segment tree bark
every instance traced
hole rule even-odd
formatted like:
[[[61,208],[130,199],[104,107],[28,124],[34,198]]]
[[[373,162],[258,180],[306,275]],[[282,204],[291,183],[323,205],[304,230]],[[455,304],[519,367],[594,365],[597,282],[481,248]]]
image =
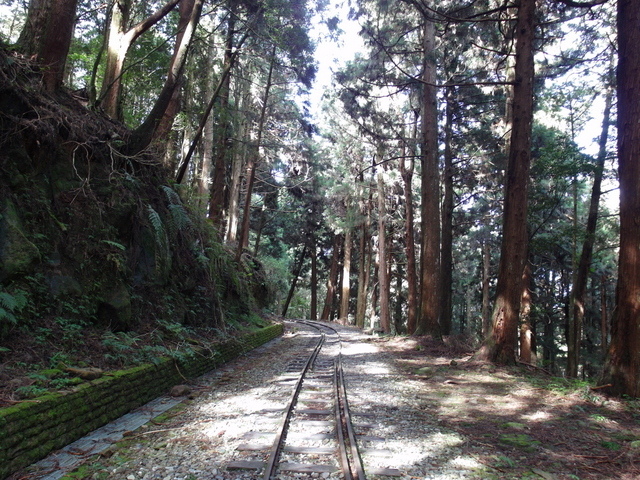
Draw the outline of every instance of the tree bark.
[[[327,289],[325,302],[321,316],[321,320],[329,321],[333,307],[338,274],[338,263],[340,251],[341,235],[334,235],[332,259],[331,262],[330,269],[327,280]]]
[[[302,250],[297,264],[294,270],[294,274],[287,298],[284,305],[282,315],[284,317],[286,317],[287,312],[294,294],[297,283],[301,273],[305,258],[308,246],[304,245]]]
[[[310,319],[314,321],[318,319],[317,304],[317,294],[318,290],[317,285],[317,250],[315,234],[311,233],[311,284],[310,288],[311,292],[310,309]]]
[[[122,115],[120,104],[123,69],[127,54],[132,45],[139,37],[173,10],[180,0],[171,0],[151,15],[131,28],[127,30],[132,0],[114,0],[110,6],[106,64],[99,103],[106,114],[121,121]],[[186,5],[183,10],[193,6]],[[185,3],[193,3],[193,0]]]
[[[230,77],[229,73],[234,64],[233,43],[235,33],[236,11],[236,0],[228,0],[229,13],[225,43],[224,64],[224,71],[228,73],[221,78],[218,107],[219,114],[218,127],[218,138],[214,166],[214,172],[209,201],[209,218],[217,227],[222,224],[224,208],[224,200],[225,182],[230,139],[229,134],[230,128],[228,119],[229,113]]]
[[[408,285],[407,308],[407,333],[410,335],[414,334],[417,326],[417,313],[418,301],[416,265],[415,239],[414,230],[414,213],[412,183],[414,168],[413,148],[408,158],[400,160],[400,169],[403,180],[403,186],[405,201],[405,248],[407,260],[407,281]]]
[[[600,325],[601,335],[601,348],[602,352],[606,355],[608,348],[608,341],[609,327],[607,307],[607,302],[606,287],[607,283],[605,274],[601,274],[601,279],[600,300],[601,314],[601,321]]]
[[[535,0],[520,0],[518,9],[516,29],[515,80],[513,92],[513,120],[506,177],[503,230],[501,252],[495,302],[492,315],[492,331],[478,355],[491,361],[504,364],[515,363],[515,356],[522,289],[521,285],[527,251],[527,197],[531,156],[531,138],[533,115],[533,80],[534,76],[533,45],[535,29]]]
[[[383,172],[378,172],[378,270],[379,295],[380,309],[380,327],[385,334],[391,333],[390,303],[389,305],[389,281],[387,263],[386,228],[385,186],[384,181]]]
[[[522,282],[522,293],[520,315],[520,352],[519,357],[522,362],[530,364],[535,364],[535,337],[531,322],[531,292],[530,288],[531,278],[531,266],[527,263],[524,270]]]
[[[340,298],[341,300],[339,318],[340,322],[344,325],[348,325],[350,292],[350,278],[352,242],[352,228],[347,228],[344,235],[343,264],[341,294]]]
[[[65,67],[75,25],[75,16],[77,5],[77,0],[30,0],[26,22],[17,44],[25,54],[36,58],[44,67],[42,75],[45,90],[52,93],[59,89],[63,83]]]
[[[585,235],[576,275],[571,294],[570,317],[568,337],[568,353],[567,376],[575,378],[578,374],[584,315],[584,306],[586,290],[591,264],[593,248],[595,241],[602,181],[607,153],[606,147],[607,143],[613,94],[612,88],[607,88],[601,135],[599,139],[599,149],[593,182]]]
[[[422,335],[428,334],[440,339],[441,331],[439,322],[440,310],[440,191],[439,183],[438,145],[437,79],[435,57],[435,24],[425,15],[423,37],[423,74],[422,125],[421,129],[422,137],[421,159],[422,163],[422,175],[421,198],[422,202],[421,217],[422,236],[421,243],[421,274],[420,297],[420,314],[416,334]]]
[[[125,149],[125,154],[135,155],[147,148],[155,137],[157,129],[172,101],[175,91],[179,87],[182,74],[187,59],[187,55],[201,15],[204,0],[189,0],[193,2],[188,13],[188,22],[177,38],[172,59],[165,83],[151,111],[145,120],[133,133]],[[184,9],[181,13],[181,18],[186,17],[187,13]]]
[[[485,238],[482,245],[483,257],[482,282],[482,334],[483,338],[487,338],[491,331],[491,321],[490,298],[491,250],[488,238]]]
[[[356,326],[360,328],[364,328],[367,306],[367,300],[369,288],[369,284],[371,264],[371,254],[372,256],[370,235],[371,219],[372,189],[370,189],[369,198],[363,202],[361,209],[364,219],[360,232],[358,278],[358,286],[356,316]]]
[[[447,88],[446,103],[445,126],[444,161],[444,171],[443,180],[444,190],[441,215],[442,219],[441,262],[441,300],[440,323],[442,335],[447,335],[451,334],[452,316],[452,292],[453,270],[453,212],[454,208],[453,175],[453,154],[452,150],[453,132],[453,87]]]
[[[256,137],[255,153],[249,155],[247,170],[247,176],[245,196],[245,202],[243,210],[243,218],[238,245],[238,249],[236,253],[236,258],[239,259],[243,250],[248,247],[251,210],[250,212],[252,194],[256,171],[260,161],[260,150],[270,92],[272,85],[273,73],[276,60],[276,48],[274,44],[272,50],[261,109]]]
[[[222,73],[218,84],[212,95],[210,100],[200,121],[198,128],[195,133],[189,149],[182,162],[176,176],[176,182],[181,183],[187,170],[191,158],[201,138],[210,114],[216,101],[221,97],[229,76],[240,48],[248,36],[247,32],[239,42],[228,65],[226,65]],[[226,101],[228,102],[228,97]]]
[[[618,84],[617,88],[618,104],[618,148],[620,192],[620,243],[615,313],[613,319],[610,344],[602,382],[611,386],[605,389],[610,394],[640,397],[640,309],[640,207],[640,125],[637,121],[640,117],[640,50],[638,46],[640,42],[640,11],[636,2],[631,0],[618,0],[617,18],[618,32]]]

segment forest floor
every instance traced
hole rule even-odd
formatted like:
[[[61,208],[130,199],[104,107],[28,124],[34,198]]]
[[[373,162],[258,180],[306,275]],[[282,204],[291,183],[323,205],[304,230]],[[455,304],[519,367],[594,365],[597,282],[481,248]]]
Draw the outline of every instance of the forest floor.
[[[423,473],[408,471],[402,479],[471,478],[480,480],[531,479],[560,480],[631,480],[640,478],[640,400],[618,399],[606,397],[583,382],[572,382],[549,375],[540,369],[523,366],[501,367],[472,360],[471,352],[453,338],[442,344],[425,337],[380,337],[359,334],[359,340],[373,349],[368,362],[389,362],[397,373],[377,382],[362,377],[374,392],[382,418],[392,419],[392,429],[405,450],[421,452],[428,462],[421,466]],[[199,439],[197,430],[211,425],[202,422],[203,409],[221,408],[238,395],[245,396],[260,388],[266,378],[277,375],[286,359],[293,354],[286,337],[269,352],[246,356],[211,374],[217,379],[206,388],[213,397],[196,397],[195,403],[173,419],[177,423],[167,430],[178,436],[174,439],[154,438],[155,443],[134,445],[132,451],[112,458],[127,458],[127,462],[100,457],[87,473],[77,473],[67,478],[151,478],[151,467],[136,463],[135,458],[152,463],[160,478],[204,479],[210,477],[169,474],[174,466],[181,463],[193,469],[199,454],[203,463],[211,462],[210,450],[194,451],[190,445]],[[459,474],[436,452],[446,447],[429,442],[456,437],[454,457],[467,459],[474,464]],[[229,404],[234,427],[254,421],[236,405]],[[232,445],[228,439],[215,437],[206,441],[221,452],[234,449],[214,444]],[[413,444],[399,432],[403,423],[415,437]],[[438,436],[423,435],[421,429],[428,428],[434,431],[452,432]],[[226,479],[222,471],[209,478]],[[98,360],[86,359],[89,365],[100,365]],[[357,396],[362,386],[352,385]],[[30,475],[15,478],[39,478]],[[174,450],[163,447],[169,443]]]
[[[487,466],[503,474],[502,478],[586,479],[640,479],[640,400],[622,400],[606,397],[586,385],[549,375],[542,370],[525,366],[503,367],[473,361],[471,355],[455,348],[437,343],[428,338],[390,337],[374,340],[394,357],[399,367],[409,375],[420,378],[425,387],[420,399],[420,407],[437,416],[442,425],[462,435],[466,440],[463,450]]]

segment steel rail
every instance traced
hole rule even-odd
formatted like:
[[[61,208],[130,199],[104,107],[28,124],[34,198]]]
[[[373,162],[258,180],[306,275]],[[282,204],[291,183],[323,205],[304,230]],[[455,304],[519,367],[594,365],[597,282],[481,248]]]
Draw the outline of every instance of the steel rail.
[[[343,470],[344,480],[367,480],[358,447],[355,433],[351,419],[351,415],[347,395],[342,362],[342,354],[340,350],[335,366],[335,370],[336,412],[336,422],[342,427],[337,429],[338,440],[340,453],[340,462]],[[322,327],[331,330],[336,333],[340,340],[340,334],[338,330],[330,326],[310,321],[301,321],[301,323],[317,328]],[[349,460],[345,438],[345,432],[350,448],[351,460]]]
[[[285,410],[285,414],[280,424],[271,448],[271,452],[268,460],[265,466],[265,470],[263,480],[271,480],[275,472],[281,451],[284,437],[301,389],[307,372],[317,357],[325,341],[325,334],[321,332],[321,337],[313,352],[309,357],[296,383],[293,393]]]

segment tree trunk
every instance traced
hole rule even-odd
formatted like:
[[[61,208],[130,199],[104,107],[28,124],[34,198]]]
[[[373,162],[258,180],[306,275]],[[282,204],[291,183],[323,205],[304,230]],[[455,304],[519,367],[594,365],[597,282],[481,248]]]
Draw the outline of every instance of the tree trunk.
[[[407,333],[411,335],[415,332],[416,328],[418,299],[416,265],[415,241],[414,230],[414,214],[412,184],[415,163],[412,150],[408,158],[400,160],[400,169],[403,180],[403,186],[405,201],[405,246],[407,261],[407,281],[408,285],[407,308]]]
[[[422,237],[421,242],[421,274],[420,297],[420,314],[416,334],[429,334],[439,339],[442,335],[439,322],[440,306],[440,206],[438,135],[437,88],[435,30],[435,24],[425,15],[423,37],[423,73],[422,130],[422,147],[421,151],[422,171],[421,199],[422,203],[421,216]]]
[[[490,270],[491,260],[491,249],[487,234],[482,246],[483,254],[482,285],[482,334],[483,338],[487,338],[491,331],[490,291],[491,269]]]
[[[447,335],[451,334],[452,313],[453,249],[453,212],[454,206],[453,183],[453,154],[452,150],[453,132],[453,95],[454,91],[452,87],[447,89],[446,104],[445,136],[444,153],[444,172],[443,179],[444,189],[442,211],[441,278],[441,302],[440,323],[442,334]]]
[[[370,236],[371,210],[372,199],[371,195],[372,189],[370,189],[369,197],[361,208],[364,218],[360,234],[359,250],[358,285],[356,316],[356,326],[360,328],[364,328],[367,306],[367,299],[368,295],[372,253]]]
[[[350,272],[351,262],[352,240],[352,229],[347,227],[344,237],[343,260],[343,265],[342,278],[340,311],[339,316],[340,322],[344,325],[348,325],[350,292]]]
[[[620,242],[616,307],[613,319],[610,344],[602,382],[611,386],[606,389],[611,394],[640,397],[640,311],[640,209],[640,125],[637,121],[640,117],[640,50],[638,46],[640,42],[640,11],[636,2],[631,0],[618,0],[617,20],[618,30],[618,122],[618,146],[620,193]]]
[[[114,0],[111,5],[109,13],[109,25],[107,39],[107,53],[105,69],[100,98],[100,105],[106,114],[113,118],[122,120],[122,115],[120,105],[123,69],[127,54],[132,45],[139,37],[173,10],[180,0],[171,0],[150,16],[127,31],[131,6],[131,0]],[[181,10],[190,10],[193,5],[186,5],[194,1],[190,0],[187,2],[182,1]],[[182,27],[186,26],[185,22]]]
[[[284,305],[282,315],[284,317],[286,317],[287,312],[295,291],[296,286],[302,270],[304,262],[307,249],[307,245],[304,245],[299,258],[297,265],[294,270],[294,274],[287,298]]]
[[[524,270],[522,282],[522,294],[520,314],[520,353],[519,357],[522,362],[530,364],[535,364],[535,337],[531,322],[531,292],[530,288],[531,278],[531,268],[528,263]]]
[[[395,266],[396,266],[395,279],[396,282],[395,286],[396,292],[394,318],[394,329],[396,334],[402,334],[404,330],[404,305],[407,304],[405,295],[403,293],[403,281],[405,277],[402,262],[400,261],[396,261]]]
[[[62,86],[66,62],[73,34],[77,4],[77,0],[30,0],[27,18],[24,28],[18,41],[19,47],[25,54],[36,58],[44,67],[42,75],[45,90],[52,93]]]
[[[391,326],[389,296],[389,282],[387,264],[386,229],[385,183],[382,170],[378,174],[378,269],[379,296],[380,308],[380,327],[385,334],[391,333]]]
[[[601,335],[601,348],[603,353],[606,354],[608,349],[608,341],[609,327],[608,323],[607,302],[606,287],[607,283],[605,274],[601,274],[601,288],[600,293],[601,301],[600,299],[601,307],[601,321],[600,325]]]
[[[203,0],[193,0],[188,16],[189,20],[185,28],[179,33],[170,66],[165,83],[151,111],[143,123],[133,132],[130,140],[125,149],[125,153],[132,155],[139,153],[148,147],[155,137],[157,129],[172,101],[175,91],[179,87],[183,70],[186,63],[188,51],[201,15]],[[187,16],[187,12],[183,10],[181,14],[181,19]]]
[[[327,321],[330,320],[331,313],[333,309],[333,304],[334,300],[338,274],[338,262],[340,253],[341,235],[334,235],[332,257],[329,274],[327,280],[327,288],[326,297],[321,317],[321,320]]]
[[[218,127],[218,139],[215,157],[213,181],[211,187],[209,206],[209,218],[217,227],[222,224],[224,208],[224,195],[228,153],[230,149],[230,128],[228,119],[229,113],[230,75],[226,74],[221,80],[219,94],[218,110],[219,114]],[[229,73],[234,63],[233,48],[233,40],[235,32],[236,12],[236,0],[228,0],[229,12],[225,44],[224,63],[224,71]]]
[[[533,114],[533,80],[534,76],[533,45],[535,29],[535,0],[520,0],[516,27],[515,82],[513,92],[513,122],[506,175],[502,243],[495,302],[492,317],[492,333],[486,340],[478,355],[496,363],[515,363],[515,356],[522,289],[521,285],[527,250],[527,198],[531,152],[531,138]]]
[[[311,233],[312,236],[311,241],[311,283],[310,288],[311,292],[310,309],[310,319],[314,321],[318,319],[317,304],[317,276],[317,249],[315,235]]]
[[[613,95],[612,88],[608,88],[606,96],[601,135],[599,139],[599,150],[595,169],[585,236],[579,261],[575,280],[571,294],[570,317],[569,323],[567,376],[575,378],[578,374],[583,321],[584,317],[584,303],[587,284],[592,257],[593,248],[595,240],[602,181],[607,153],[608,132],[610,123],[610,115]]]
[[[176,176],[176,182],[181,183],[187,170],[190,159],[195,149],[201,138],[210,114],[216,101],[221,97],[231,71],[240,48],[248,36],[247,32],[241,39],[231,57],[229,64],[225,66],[220,78],[217,86],[210,100],[200,121],[198,128],[195,133],[189,149],[182,162]]]
[[[256,171],[260,161],[260,150],[270,92],[272,85],[273,72],[276,60],[276,48],[274,44],[272,49],[265,89],[260,114],[256,139],[255,152],[249,155],[249,159],[247,169],[247,176],[245,198],[245,202],[243,210],[243,218],[238,245],[238,249],[236,253],[236,258],[239,259],[243,250],[248,247],[250,223],[251,211],[250,212],[252,194]]]

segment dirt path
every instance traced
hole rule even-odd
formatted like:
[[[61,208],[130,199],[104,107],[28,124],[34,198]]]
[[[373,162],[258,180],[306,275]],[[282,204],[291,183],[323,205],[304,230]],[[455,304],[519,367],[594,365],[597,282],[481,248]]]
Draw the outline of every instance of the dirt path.
[[[424,387],[415,405],[437,416],[442,425],[464,436],[466,441],[462,450],[489,468],[478,478],[486,479],[616,479],[625,480],[640,479],[640,400],[622,401],[607,398],[585,386],[577,387],[564,380],[527,367],[501,368],[486,364],[471,362],[469,357],[423,339],[398,337],[374,340],[392,354],[402,371],[421,381]]]

